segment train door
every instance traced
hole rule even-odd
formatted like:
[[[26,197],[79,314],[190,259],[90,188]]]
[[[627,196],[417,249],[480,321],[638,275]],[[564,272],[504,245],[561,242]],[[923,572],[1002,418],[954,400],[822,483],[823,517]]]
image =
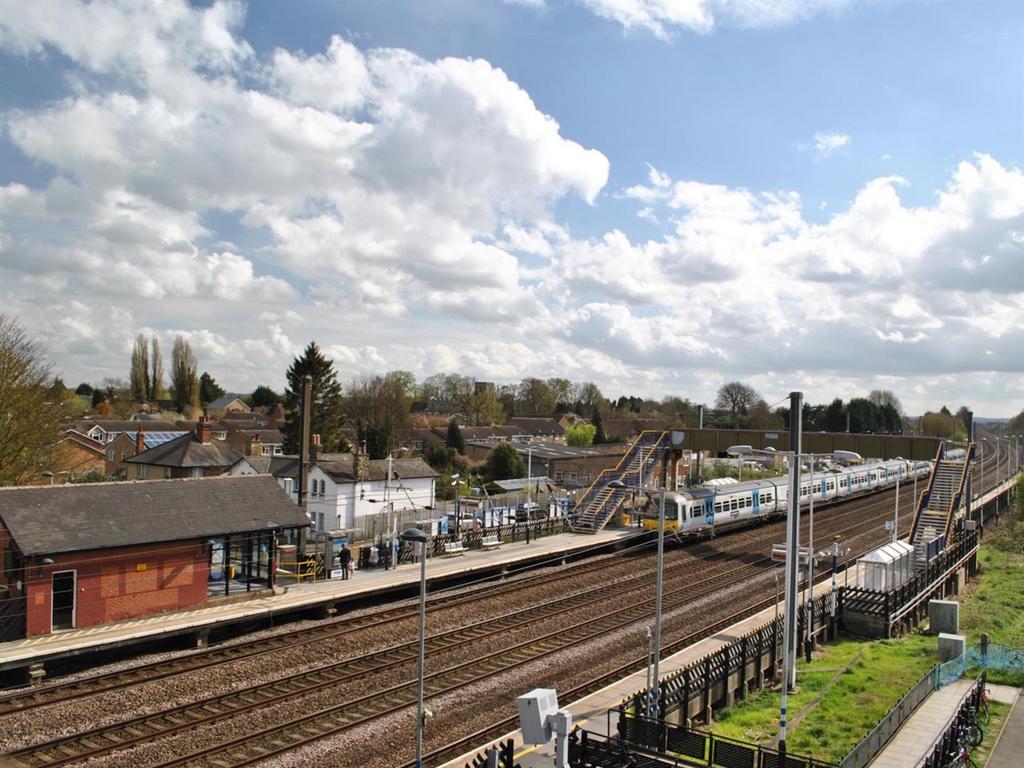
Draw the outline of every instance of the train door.
[[[75,621],[76,570],[52,572],[51,583],[51,601],[52,607],[51,630],[74,629]]]
[[[713,527],[715,515],[715,506],[717,498],[717,494],[712,494],[712,496],[705,498],[705,524]]]
[[[752,498],[753,502],[752,513],[755,517],[760,514],[760,496],[759,489],[754,489],[752,493]]]

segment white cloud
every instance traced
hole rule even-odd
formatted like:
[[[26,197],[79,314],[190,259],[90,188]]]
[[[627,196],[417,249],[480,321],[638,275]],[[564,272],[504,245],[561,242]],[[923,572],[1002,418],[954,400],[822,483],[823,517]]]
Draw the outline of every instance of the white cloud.
[[[826,158],[830,157],[839,150],[845,147],[849,146],[851,140],[848,134],[829,132],[818,132],[814,134],[814,150],[819,158]]]
[[[678,29],[685,29],[700,33],[710,33],[718,23],[746,28],[775,27],[795,22],[822,12],[838,12],[856,0],[576,0],[594,14],[622,25],[626,32],[636,28],[645,29],[661,39],[670,39]]]
[[[571,139],[504,71],[481,59],[426,59],[399,49],[363,49],[337,36],[321,51],[276,50],[262,57],[241,37],[242,5],[222,2],[201,10],[176,0],[156,4],[101,0],[89,3],[0,4],[0,48],[43,65],[59,53],[67,90],[51,102],[22,105],[3,116],[12,147],[53,177],[37,186],[17,178],[0,187],[0,302],[43,339],[55,362],[76,379],[123,375],[131,338],[140,328],[158,334],[166,346],[179,331],[192,340],[202,363],[232,388],[279,382],[292,356],[314,337],[338,363],[342,378],[401,367],[423,376],[445,368],[500,381],[535,375],[597,380],[607,390],[661,394],[669,390],[708,401],[721,379],[745,376],[768,394],[791,390],[796,370],[809,396],[863,392],[879,375],[914,390],[922,401],[965,380],[997,402],[1001,386],[974,375],[978,348],[987,350],[985,367],[1019,373],[1024,322],[1024,173],[983,153],[961,162],[930,204],[911,206],[900,198],[908,181],[894,175],[869,180],[827,218],[806,218],[799,192],[674,179],[654,166],[610,203],[601,196],[610,170],[604,155]],[[624,25],[668,36],[681,29],[784,23],[842,2],[638,2],[593,0],[590,7]],[[564,199],[575,198],[607,223],[585,237],[558,218]],[[845,134],[820,134],[815,138],[829,154],[850,145]],[[630,199],[644,224],[611,218]]]

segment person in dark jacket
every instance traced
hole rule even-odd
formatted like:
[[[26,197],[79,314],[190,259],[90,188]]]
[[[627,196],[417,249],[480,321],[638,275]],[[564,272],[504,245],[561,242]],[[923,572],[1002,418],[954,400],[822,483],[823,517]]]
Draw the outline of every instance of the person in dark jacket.
[[[351,550],[345,545],[343,545],[339,554],[340,564],[342,572],[341,579],[348,579],[349,577],[352,558]]]

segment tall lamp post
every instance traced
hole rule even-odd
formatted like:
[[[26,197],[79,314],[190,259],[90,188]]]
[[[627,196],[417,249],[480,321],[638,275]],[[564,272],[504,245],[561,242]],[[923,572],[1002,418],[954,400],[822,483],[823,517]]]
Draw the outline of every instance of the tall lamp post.
[[[425,641],[426,578],[426,548],[429,538],[426,533],[417,528],[407,528],[399,535],[402,541],[419,544],[420,566],[419,654],[418,659],[418,692],[416,768],[423,768],[424,719]]]
[[[654,625],[652,675],[653,682],[649,699],[650,710],[647,715],[655,719],[659,714],[660,680],[659,674],[660,658],[664,556],[665,504],[666,496],[664,482],[659,492],[659,517],[656,574],[655,617]],[[615,490],[625,490],[629,488],[621,480],[613,480],[605,486]]]

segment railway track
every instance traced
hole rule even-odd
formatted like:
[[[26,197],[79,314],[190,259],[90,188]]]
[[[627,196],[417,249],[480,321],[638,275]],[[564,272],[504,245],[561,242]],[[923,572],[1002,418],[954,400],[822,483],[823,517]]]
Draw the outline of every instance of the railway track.
[[[52,704],[132,687],[188,673],[326,641],[345,638],[380,623],[418,618],[418,604],[405,604],[356,616],[346,616],[330,620],[318,626],[291,631],[253,641],[221,646],[77,680],[59,683],[0,696],[0,717]],[[491,597],[527,589],[532,585],[543,586],[550,583],[551,571],[543,571],[499,584],[488,584],[486,596]],[[477,590],[467,594],[438,592],[428,597],[428,607],[433,610],[457,607],[478,602],[483,595]],[[562,572],[576,577],[605,568],[604,558],[600,557],[566,566]],[[636,537],[643,540],[637,546],[647,546],[649,537],[641,534]]]
[[[410,681],[362,696],[215,747],[217,765],[245,765],[405,709],[415,700],[415,642],[409,642],[267,683],[245,691],[220,695],[35,746],[10,754],[24,765],[39,767],[65,765],[145,743],[203,725],[225,720],[253,710],[281,705],[326,688],[337,686],[395,667],[409,666]],[[629,586],[608,583],[554,602],[476,623],[428,638],[431,657],[539,622],[546,621],[610,601],[629,605],[505,649],[499,659],[472,659],[427,678],[428,696],[438,696],[648,618],[654,605],[652,599],[631,600],[631,596],[649,592],[655,571],[649,568]],[[763,554],[776,534],[755,529],[754,540],[709,550],[706,557],[678,564],[665,572],[670,582],[687,581],[686,586],[667,592],[667,611],[712,592],[712,587],[743,580],[771,561]],[[854,536],[877,526],[876,511],[889,505],[883,497],[827,516],[819,525],[824,536],[839,532]],[[211,758],[209,748],[167,761],[164,766],[193,764]],[[737,567],[731,563],[735,555],[752,556]],[[696,583],[689,577],[697,570],[705,572]]]
[[[9,753],[25,766],[54,766],[75,763],[231,718],[250,711],[272,707],[393,668],[412,667],[416,662],[415,642],[406,642],[237,692],[223,694]],[[290,719],[286,722],[157,763],[162,768],[183,765],[250,765],[401,711],[415,704],[415,676],[410,680]],[[0,698],[0,714],[93,694],[115,690],[352,633],[385,620],[399,620],[415,616],[416,606],[403,606],[251,643],[201,652],[177,659],[99,677],[100,687],[71,682],[30,694]],[[492,659],[471,659],[427,677],[427,697],[440,696],[650,618],[652,599],[647,598],[517,644]],[[463,626],[428,638],[429,657],[497,636],[613,599],[621,605],[634,592],[649,592],[654,569],[646,568],[629,590],[610,584],[588,589],[564,599]],[[667,592],[666,612],[712,593],[711,585],[739,581],[760,570],[768,559],[762,555],[735,567],[727,558],[764,550],[779,535],[768,526],[731,534],[730,538],[756,534],[750,539],[666,569],[668,581],[680,580],[696,569],[710,570],[701,580]],[[892,491],[837,504],[818,520],[822,542],[837,532],[855,538],[879,527],[880,512],[892,508]],[[468,594],[436,595],[430,602],[431,609],[454,607],[539,584],[550,584],[553,573],[546,572]],[[457,755],[512,728],[514,715],[429,753],[427,765]],[[772,602],[770,598],[758,601],[664,646],[666,655]],[[642,656],[564,693],[575,699],[643,665]],[[559,570],[559,578],[571,578],[609,566],[607,562],[578,564]],[[986,454],[979,474],[986,480],[1003,458]],[[905,485],[900,491],[910,497],[912,490]]]

